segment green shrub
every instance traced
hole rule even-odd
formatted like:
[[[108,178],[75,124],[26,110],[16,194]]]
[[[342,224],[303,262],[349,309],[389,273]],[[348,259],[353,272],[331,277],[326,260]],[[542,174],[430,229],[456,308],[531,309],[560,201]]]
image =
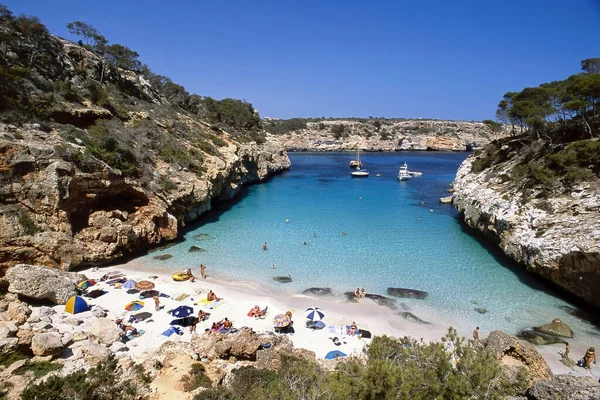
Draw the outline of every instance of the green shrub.
[[[9,353],[1,352],[0,353],[0,367],[7,367],[11,365],[13,363],[17,361],[29,358],[29,357],[24,354],[20,352]]]
[[[43,361],[38,362],[29,362],[18,368],[13,372],[18,375],[22,375],[28,372],[32,372],[35,378],[43,377],[44,376],[51,372],[59,370],[63,368],[63,364]]]
[[[331,131],[335,139],[339,139],[338,140],[347,136],[346,133],[346,126],[343,124],[335,124],[331,127]]]
[[[204,367],[201,363],[197,363],[192,365],[192,369],[191,371],[189,380],[187,380],[184,387],[185,391],[192,391],[200,387],[211,387],[212,381],[206,376]]]
[[[303,118],[294,118],[286,120],[270,120],[265,126],[265,130],[271,133],[276,134],[283,134],[307,128],[307,120]]]
[[[216,135],[212,134],[209,135],[211,136],[209,136],[213,144],[217,146],[222,147],[227,146],[228,144],[225,140],[221,138]]]

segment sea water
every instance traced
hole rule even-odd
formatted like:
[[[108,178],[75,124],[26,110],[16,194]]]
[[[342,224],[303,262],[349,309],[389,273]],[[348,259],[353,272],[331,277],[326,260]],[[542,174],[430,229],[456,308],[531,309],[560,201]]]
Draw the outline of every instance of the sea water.
[[[580,340],[597,341],[599,329],[570,315],[559,307],[568,304],[542,283],[505,259],[491,246],[478,241],[460,222],[453,206],[439,204],[440,197],[445,197],[458,168],[469,153],[398,152],[361,154],[361,159],[371,175],[366,178],[351,178],[349,163],[355,156],[350,153],[292,153],[290,170],[266,182],[249,187],[239,198],[212,211],[186,233],[184,241],[166,249],[150,253],[142,259],[144,264],[171,268],[175,271],[190,267],[199,275],[197,268],[200,263],[207,265],[208,274],[227,280],[257,282],[276,291],[299,293],[310,287],[331,287],[337,296],[360,287],[371,293],[386,295],[388,287],[411,288],[429,292],[427,299],[397,299],[423,320],[430,314],[443,315],[446,323],[465,328],[480,325],[487,331],[499,329],[512,333],[549,322],[558,316],[578,333]],[[406,161],[410,169],[421,171],[423,175],[404,182],[397,179],[398,169]],[[292,282],[283,284],[273,280],[273,276],[291,276]],[[165,261],[155,260],[155,256],[168,253],[174,257]],[[191,246],[199,247],[204,251],[188,252]],[[487,310],[482,315],[476,308]]]

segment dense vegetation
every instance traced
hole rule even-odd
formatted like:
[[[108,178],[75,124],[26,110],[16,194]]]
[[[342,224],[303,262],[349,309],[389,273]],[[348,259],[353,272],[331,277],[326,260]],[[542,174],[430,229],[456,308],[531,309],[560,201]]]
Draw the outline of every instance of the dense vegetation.
[[[504,181],[511,182],[525,192],[527,200],[530,191],[535,189],[540,197],[559,192],[585,181],[596,181],[600,175],[600,83],[600,57],[581,61],[582,72],[571,76],[565,80],[546,83],[534,88],[526,88],[519,92],[507,92],[498,104],[497,117],[501,122],[511,124],[513,137],[505,140],[492,143],[480,152],[472,167],[472,171],[478,173],[499,163],[517,156],[519,161],[508,176],[503,177]]]
[[[375,337],[366,351],[367,359],[357,358],[343,359],[333,371],[324,370],[315,363],[298,357],[282,356],[281,368],[275,372],[246,367],[235,370],[233,379],[228,388],[221,387],[209,389],[196,396],[194,400],[307,399],[457,399],[477,398],[498,399],[517,393],[523,393],[526,387],[526,376],[523,369],[511,383],[494,356],[482,346],[475,346],[456,336],[456,331],[450,329],[449,333],[439,342],[426,343],[405,337],[400,339],[385,336]]]
[[[140,61],[136,51],[118,43],[112,44],[95,28],[78,20],[67,24],[70,33],[81,38],[77,46],[52,36],[38,18],[24,15],[16,16],[4,5],[0,4],[0,117],[0,121],[11,124],[38,123],[38,128],[46,132],[56,129],[66,141],[85,145],[86,151],[81,152],[69,146],[59,145],[56,151],[82,169],[91,169],[99,159],[128,177],[147,178],[153,169],[150,159],[158,158],[202,174],[204,154],[219,155],[218,148],[227,144],[222,132],[227,131],[235,140],[264,142],[264,134],[259,115],[249,102],[232,99],[217,100],[190,93],[167,77],[156,74]],[[149,150],[159,157],[149,157]],[[150,110],[153,114],[150,119],[147,115]]]

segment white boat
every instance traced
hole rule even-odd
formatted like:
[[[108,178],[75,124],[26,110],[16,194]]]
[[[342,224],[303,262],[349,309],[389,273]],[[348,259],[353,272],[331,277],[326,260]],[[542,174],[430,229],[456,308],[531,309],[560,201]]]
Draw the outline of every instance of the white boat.
[[[402,181],[403,180],[408,180],[412,179],[412,176],[409,174],[408,169],[407,163],[406,162],[401,166],[400,167],[398,175],[398,179]]]
[[[408,171],[409,175],[414,176],[422,176],[422,172],[418,171]]]
[[[354,177],[367,177],[369,176],[369,172],[365,169],[361,169],[362,164],[360,161],[359,150],[357,147],[357,158],[356,162],[357,162],[356,170],[352,172],[351,171],[351,176]]]

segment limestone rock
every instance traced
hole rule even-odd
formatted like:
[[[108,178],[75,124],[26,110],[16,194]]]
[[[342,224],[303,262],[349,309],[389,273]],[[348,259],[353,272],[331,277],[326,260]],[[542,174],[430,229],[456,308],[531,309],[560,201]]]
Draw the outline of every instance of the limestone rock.
[[[303,294],[319,296],[328,296],[332,295],[332,291],[331,288],[322,288],[314,287],[305,290],[301,293]]]
[[[7,313],[8,317],[18,325],[24,324],[28,319],[32,311],[27,304],[19,301],[14,301],[16,302],[11,302],[8,306]]]
[[[600,399],[600,386],[595,378],[589,377],[579,377],[568,375],[557,375],[548,380],[539,380],[533,383],[532,387],[527,392],[528,399],[533,400],[593,400]]]
[[[387,294],[393,296],[403,298],[408,298],[423,299],[427,298],[428,294],[427,292],[413,289],[401,288],[391,288],[391,287],[387,289]]]
[[[110,345],[119,340],[123,333],[119,327],[117,326],[115,322],[105,318],[96,318],[93,322],[89,331],[90,334],[97,338],[100,342],[105,344]]]
[[[128,350],[127,345],[121,342],[115,342],[109,347],[110,351],[114,353],[126,351]]]
[[[18,339],[9,337],[10,338],[0,339],[0,354],[6,354],[15,352],[18,348]]]
[[[0,322],[0,340],[3,340],[10,337],[15,337],[18,330],[18,328],[14,322],[10,321],[6,322]]]
[[[539,327],[534,328],[534,330],[547,334],[562,337],[573,338],[573,331],[566,323],[562,322],[559,318],[555,318],[551,323],[543,325]]]
[[[31,348],[34,355],[39,356],[53,356],[61,354],[63,350],[64,346],[61,340],[60,334],[52,332],[53,333],[43,333],[35,334],[32,339],[31,344]]]
[[[484,341],[484,345],[497,355],[498,359],[504,366],[511,380],[515,378],[519,368],[523,367],[527,370],[529,378],[529,387],[534,381],[548,379],[552,378],[552,373],[549,366],[543,358],[532,346],[525,342],[521,342],[515,337],[507,334],[501,331],[492,331]]]
[[[78,348],[82,356],[85,363],[89,366],[94,366],[102,362],[104,362],[110,357],[111,353],[109,349],[102,345],[88,342],[83,344],[82,346]]]
[[[194,350],[200,357],[212,359],[227,359],[234,358],[237,360],[256,360],[261,343],[265,344],[270,342],[272,349],[283,347],[291,347],[291,341],[286,337],[253,334],[250,330],[243,330],[234,335],[224,335],[217,333],[205,333],[201,335],[196,334],[192,336],[191,342]]]
[[[379,305],[387,307],[393,310],[397,309],[397,304],[395,300],[381,295],[376,294],[367,293],[366,298],[370,299]]]
[[[533,330],[522,330],[517,336],[522,339],[524,339],[533,344],[538,345],[546,345],[560,343],[564,343],[565,341],[553,335],[546,334]]]
[[[9,269],[6,273],[5,278],[9,283],[9,292],[14,293],[37,300],[48,300],[56,304],[65,304],[70,297],[78,294],[77,283],[86,278],[85,275],[60,271],[55,269],[25,264],[19,264]]]
[[[91,312],[94,317],[99,318],[103,318],[107,316],[108,312],[109,311],[100,306],[96,305],[95,305],[91,307]]]

